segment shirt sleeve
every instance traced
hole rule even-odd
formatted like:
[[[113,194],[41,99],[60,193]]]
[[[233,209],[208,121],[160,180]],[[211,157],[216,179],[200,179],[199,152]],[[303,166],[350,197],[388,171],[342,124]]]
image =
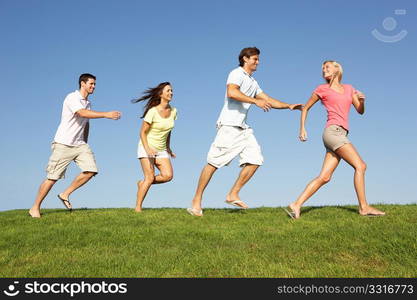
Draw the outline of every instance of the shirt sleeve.
[[[175,107],[173,111],[174,115],[174,120],[177,120],[177,110]]]
[[[324,89],[322,85],[318,85],[320,86],[317,86],[315,90],[312,92],[314,93],[321,99],[323,99],[324,93]]]
[[[352,96],[355,94],[359,93],[358,92],[351,84],[350,89],[351,87],[351,92]]]
[[[234,84],[240,86],[242,85],[243,79],[244,78],[242,72],[239,71],[239,69],[236,69],[229,73],[229,75],[227,79],[227,85],[230,84]]]
[[[155,109],[154,107],[150,109],[149,109],[144,118],[144,121],[150,124],[154,123],[153,122],[154,117],[155,113]]]
[[[256,90],[255,97],[258,95],[264,91],[260,88],[260,87],[258,83],[256,81]]]
[[[85,109],[84,105],[82,104],[81,99],[80,99],[76,97],[68,97],[65,102],[70,111],[74,114],[79,110],[81,109]]]

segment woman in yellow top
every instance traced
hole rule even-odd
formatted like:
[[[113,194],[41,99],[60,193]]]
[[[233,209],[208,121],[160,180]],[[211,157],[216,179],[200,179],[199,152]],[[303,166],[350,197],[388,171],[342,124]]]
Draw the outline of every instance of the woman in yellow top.
[[[171,131],[174,126],[174,122],[177,118],[177,113],[176,108],[169,106],[173,95],[172,87],[169,82],[164,82],[156,86],[145,91],[143,96],[138,99],[131,101],[135,103],[142,101],[148,100],[144,108],[143,121],[140,133],[140,140],[138,146],[138,157],[140,161],[144,176],[143,180],[137,181],[138,188],[135,212],[142,212],[142,203],[151,185],[169,182],[173,177],[173,169],[171,164],[170,157],[176,158],[170,147],[170,143]],[[155,176],[155,167],[159,170],[159,174]]]

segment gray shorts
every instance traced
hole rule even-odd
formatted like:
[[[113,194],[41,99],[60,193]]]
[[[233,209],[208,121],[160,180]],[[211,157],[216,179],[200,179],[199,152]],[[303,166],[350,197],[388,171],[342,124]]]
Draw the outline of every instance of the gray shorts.
[[[351,143],[347,137],[348,133],[348,131],[342,127],[338,125],[331,125],[325,129],[322,136],[324,145],[327,151],[334,152],[339,148],[344,145],[350,143]]]
[[[65,177],[65,173],[67,168],[73,160],[83,172],[91,172],[98,173],[98,171],[95,160],[94,155],[90,148],[88,144],[85,144],[77,146],[69,146],[53,142],[51,146],[52,153],[49,159],[48,165],[46,170],[47,172],[47,178],[53,180],[57,180]]]

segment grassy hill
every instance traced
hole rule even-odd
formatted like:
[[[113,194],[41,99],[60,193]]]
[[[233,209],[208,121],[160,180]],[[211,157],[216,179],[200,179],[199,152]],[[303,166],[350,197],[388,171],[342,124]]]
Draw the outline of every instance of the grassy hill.
[[[43,218],[31,219],[26,210],[0,211],[0,277],[205,277],[364,277],[417,277],[417,205],[378,205],[388,213],[383,217],[363,217],[358,214],[355,206],[325,207],[305,207],[300,220],[290,220],[281,208],[258,208],[245,211],[230,209],[206,209],[204,218],[191,217],[184,209],[171,208],[147,209],[139,215],[131,209],[80,209],[70,213],[64,210],[43,210]]]

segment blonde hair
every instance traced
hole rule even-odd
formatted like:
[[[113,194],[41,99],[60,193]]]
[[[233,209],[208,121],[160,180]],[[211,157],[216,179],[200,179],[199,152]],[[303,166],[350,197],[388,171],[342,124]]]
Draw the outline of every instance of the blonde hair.
[[[326,63],[332,63],[332,65],[338,69],[338,73],[337,71],[336,75],[338,79],[340,83],[341,82],[343,74],[343,69],[341,65],[341,64],[336,61],[330,60],[326,60],[328,61],[324,61],[322,65],[322,69],[323,69]],[[328,82],[327,83],[331,84],[335,77],[334,76],[330,79],[324,79]],[[322,73],[323,79],[324,77],[324,70]]]

